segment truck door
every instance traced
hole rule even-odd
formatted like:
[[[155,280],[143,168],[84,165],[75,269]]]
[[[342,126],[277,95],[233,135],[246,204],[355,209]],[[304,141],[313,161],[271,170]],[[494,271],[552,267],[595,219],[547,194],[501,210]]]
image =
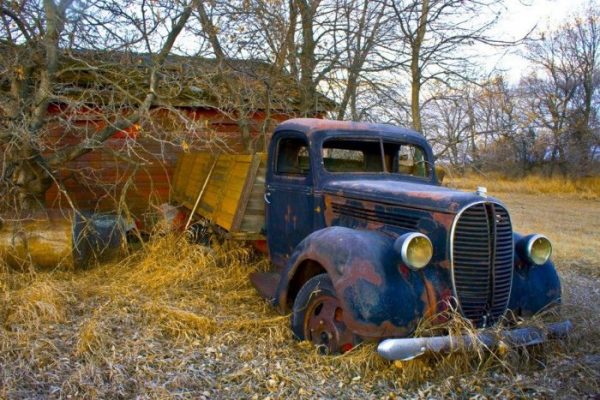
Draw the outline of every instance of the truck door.
[[[280,267],[284,266],[297,244],[313,231],[313,184],[307,137],[299,133],[287,132],[276,137],[270,148],[271,154],[265,197],[266,203],[267,235],[270,257],[274,264]]]

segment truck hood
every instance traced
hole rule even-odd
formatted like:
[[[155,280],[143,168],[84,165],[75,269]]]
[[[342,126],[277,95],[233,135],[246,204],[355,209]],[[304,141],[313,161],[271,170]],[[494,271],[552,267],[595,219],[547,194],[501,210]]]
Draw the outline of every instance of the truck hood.
[[[436,185],[395,180],[377,180],[368,179],[354,180],[337,180],[326,183],[323,188],[324,193],[359,200],[366,200],[414,208],[450,213],[456,213],[468,204],[478,201],[484,200],[499,202],[491,197],[484,198],[474,193],[465,192]]]

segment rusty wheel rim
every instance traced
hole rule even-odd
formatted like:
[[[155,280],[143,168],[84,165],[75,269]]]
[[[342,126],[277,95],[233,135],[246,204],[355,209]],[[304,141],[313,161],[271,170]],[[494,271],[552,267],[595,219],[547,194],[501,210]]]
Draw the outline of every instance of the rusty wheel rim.
[[[338,299],[332,296],[324,294],[316,294],[308,306],[306,311],[304,324],[305,338],[313,343],[321,354],[327,354],[342,353],[351,349],[354,345],[353,336],[343,321],[343,310]]]

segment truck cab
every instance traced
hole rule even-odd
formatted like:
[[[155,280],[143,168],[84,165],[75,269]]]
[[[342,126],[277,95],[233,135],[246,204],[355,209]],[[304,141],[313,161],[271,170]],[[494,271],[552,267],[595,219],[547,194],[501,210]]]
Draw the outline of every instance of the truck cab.
[[[276,130],[270,143],[266,190],[267,206],[267,237],[271,260],[276,266],[283,266],[288,260],[296,246],[311,232],[324,228],[332,222],[326,218],[327,207],[325,203],[326,195],[334,193],[349,185],[354,185],[361,198],[368,194],[358,189],[360,184],[376,183],[381,187],[392,187],[409,183],[439,186],[433,166],[433,156],[430,147],[422,136],[409,130],[383,125],[372,125],[310,119],[296,119],[281,124]],[[307,129],[311,126],[320,128]],[[373,193],[376,197],[381,193]]]

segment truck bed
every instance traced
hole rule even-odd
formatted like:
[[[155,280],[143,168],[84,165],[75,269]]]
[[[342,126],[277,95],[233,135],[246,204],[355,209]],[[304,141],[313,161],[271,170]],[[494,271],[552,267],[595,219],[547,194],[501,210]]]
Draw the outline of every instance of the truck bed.
[[[265,221],[264,198],[266,167],[266,153],[257,153],[253,155],[215,155],[209,152],[192,152],[182,154],[177,162],[172,185],[172,199],[177,203],[191,210],[195,209],[195,215],[208,220],[224,229],[230,238],[243,240],[257,240],[264,239],[263,230]]]

